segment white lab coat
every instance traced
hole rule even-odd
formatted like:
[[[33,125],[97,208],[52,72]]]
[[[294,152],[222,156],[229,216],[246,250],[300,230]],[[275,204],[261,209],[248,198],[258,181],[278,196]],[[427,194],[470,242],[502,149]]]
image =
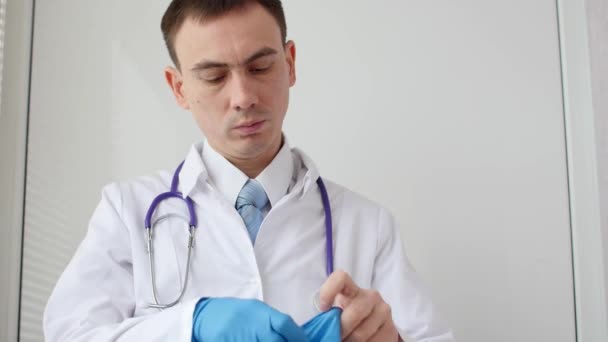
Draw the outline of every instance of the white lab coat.
[[[188,286],[182,303],[165,310],[151,309],[146,306],[153,301],[148,258],[145,245],[144,217],[153,198],[170,187],[172,172],[166,171],[151,177],[143,177],[133,181],[108,185],[103,189],[101,201],[93,214],[87,234],[50,296],[44,315],[44,332],[47,341],[191,341],[192,314],[196,302],[202,297],[227,297],[256,298],[292,316],[299,325],[318,314],[312,298],[325,280],[325,235],[324,212],[316,180],[319,174],[311,160],[296,148],[292,150],[295,163],[295,185],[270,211],[262,223],[254,247],[238,211],[208,181],[208,175],[201,157],[202,144],[195,144],[190,151],[179,176],[179,190],[193,199],[198,220]],[[452,333],[437,315],[425,288],[407,260],[394,219],[386,209],[324,178],[332,207],[335,268],[346,271],[360,287],[377,289],[392,309],[393,319],[402,337],[409,341],[442,342],[453,341]],[[180,292],[186,265],[188,231],[180,220],[169,220],[156,225],[154,241],[157,285],[161,303],[171,302]],[[154,217],[169,213],[188,215],[184,202],[173,198],[159,207]]]

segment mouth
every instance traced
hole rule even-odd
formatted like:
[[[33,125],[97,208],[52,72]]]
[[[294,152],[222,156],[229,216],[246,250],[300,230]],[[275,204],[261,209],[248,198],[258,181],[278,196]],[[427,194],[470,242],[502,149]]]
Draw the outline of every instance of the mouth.
[[[236,126],[235,129],[236,130],[242,135],[250,135],[254,134],[258,132],[262,129],[265,124],[266,120],[258,120],[260,121],[256,121],[244,123]]]

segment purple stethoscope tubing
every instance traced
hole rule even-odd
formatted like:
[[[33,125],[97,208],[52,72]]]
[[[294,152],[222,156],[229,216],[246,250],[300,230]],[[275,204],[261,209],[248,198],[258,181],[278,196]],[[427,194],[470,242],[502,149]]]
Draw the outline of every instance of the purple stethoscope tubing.
[[[190,253],[193,245],[194,231],[197,227],[198,223],[194,208],[193,202],[189,196],[184,197],[182,193],[177,191],[179,174],[185,161],[182,161],[175,171],[172,180],[170,191],[162,193],[154,198],[146,214],[144,223],[147,233],[147,249],[150,256],[150,267],[153,291],[156,304],[150,304],[151,307],[163,309],[174,305],[181,300],[186,288],[190,261]],[[168,304],[159,304],[158,299],[155,281],[152,240],[152,224],[151,220],[155,210],[162,201],[169,198],[177,198],[183,200],[186,204],[189,214],[189,222],[190,238],[188,248],[188,261],[186,266],[185,279],[180,296],[174,301]],[[320,191],[324,211],[325,219],[326,247],[326,271],[328,278],[333,272],[333,266],[334,262],[333,253],[333,231],[331,209],[330,203],[326,187],[320,175],[317,180],[317,184]]]
[[[177,168],[174,174],[172,179],[171,188],[169,192],[162,193],[155,198],[154,199],[149,208],[145,217],[145,229],[152,229],[151,220],[152,216],[158,205],[164,200],[168,198],[175,198],[182,199],[186,203],[189,213],[190,220],[189,222],[189,226],[195,228],[197,227],[197,217],[194,210],[194,206],[192,200],[187,196],[184,198],[182,193],[177,191],[178,183],[178,176],[182,168],[184,161],[182,161]]]
[[[320,175],[317,182],[321,195],[323,205],[324,209],[325,220],[326,238],[326,271],[328,278],[333,272],[333,267],[334,263],[333,256],[333,230],[331,209],[328,194],[324,183]]]

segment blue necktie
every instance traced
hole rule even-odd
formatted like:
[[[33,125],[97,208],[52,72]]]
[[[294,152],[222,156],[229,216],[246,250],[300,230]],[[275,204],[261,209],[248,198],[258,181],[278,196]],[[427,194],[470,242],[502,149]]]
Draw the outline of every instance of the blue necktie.
[[[237,198],[235,206],[246,226],[252,242],[255,243],[256,237],[264,217],[263,212],[264,207],[268,204],[268,198],[261,184],[255,180],[250,179],[242,188]]]

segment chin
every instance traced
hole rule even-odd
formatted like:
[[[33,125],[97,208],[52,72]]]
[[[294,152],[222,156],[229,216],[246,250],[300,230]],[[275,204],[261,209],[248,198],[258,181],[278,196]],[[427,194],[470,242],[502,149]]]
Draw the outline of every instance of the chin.
[[[273,147],[272,140],[268,138],[259,137],[251,136],[247,136],[240,144],[239,149],[243,156],[246,156],[250,158],[254,158],[264,154]]]

